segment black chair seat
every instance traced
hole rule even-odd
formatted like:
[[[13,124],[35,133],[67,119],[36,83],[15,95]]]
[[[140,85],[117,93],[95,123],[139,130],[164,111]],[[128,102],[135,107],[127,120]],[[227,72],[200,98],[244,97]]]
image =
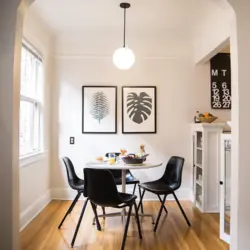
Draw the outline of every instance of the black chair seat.
[[[125,206],[127,206],[134,203],[137,197],[137,196],[131,194],[125,193],[118,193],[119,197],[119,201],[118,204],[116,200],[115,204],[112,200],[107,200],[105,196],[104,196],[100,199],[98,201],[94,198],[93,200],[92,198],[92,202],[96,204],[104,207],[108,207],[121,208]]]
[[[167,184],[163,181],[159,180],[156,181],[148,182],[140,184],[138,185],[142,188],[146,190],[154,193],[157,194],[161,195],[162,194],[172,193],[174,190]]]
[[[70,185],[72,189],[83,192],[84,188],[84,180],[80,179],[76,180],[74,182],[70,182]]]
[[[119,191],[119,195],[121,199],[123,202],[124,203],[128,203],[126,204],[132,203],[136,200],[137,196],[131,194],[125,193],[120,193]]]
[[[126,184],[138,184],[139,182],[138,178],[137,180],[130,172],[126,174]],[[114,177],[116,185],[122,185],[122,178],[120,177]]]

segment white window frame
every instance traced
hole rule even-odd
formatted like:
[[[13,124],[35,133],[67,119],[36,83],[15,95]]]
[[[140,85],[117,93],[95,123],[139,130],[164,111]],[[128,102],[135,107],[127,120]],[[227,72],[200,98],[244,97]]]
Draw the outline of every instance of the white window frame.
[[[34,114],[33,113],[34,118],[33,122],[32,127],[33,132],[31,134],[33,138],[31,139],[33,146],[32,144],[33,151],[26,154],[20,155],[19,154],[20,163],[20,167],[28,165],[39,160],[44,157],[43,156],[44,152],[43,131],[43,101],[42,97],[44,93],[44,83],[43,81],[41,82],[42,86],[35,86],[43,93],[41,93],[35,97],[33,97],[27,96],[22,93],[20,93],[20,103],[21,105],[21,101],[27,102],[32,104],[34,108],[33,110]],[[29,43],[25,40],[23,40],[22,47],[24,48],[35,57],[36,57],[36,59],[42,63],[42,70],[44,74],[43,65],[43,60],[41,54]],[[34,131],[36,128],[38,132],[37,137],[37,142],[35,142],[35,133]],[[35,145],[37,146],[35,149]]]

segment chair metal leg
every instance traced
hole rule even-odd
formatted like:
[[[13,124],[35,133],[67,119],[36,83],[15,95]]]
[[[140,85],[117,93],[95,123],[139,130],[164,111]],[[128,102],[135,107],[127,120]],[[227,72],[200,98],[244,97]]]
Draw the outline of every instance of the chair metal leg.
[[[74,204],[69,210],[69,214],[72,212],[74,207],[79,199],[81,195],[82,194],[84,193],[79,192],[76,197],[74,201],[73,200]]]
[[[135,214],[138,230],[140,240],[141,238],[142,240],[142,236],[140,222],[138,212],[137,206],[135,201],[134,206],[135,210]]]
[[[141,189],[139,185],[139,191],[140,201],[138,205],[138,212],[141,206],[141,213],[144,213],[143,209],[143,205],[142,201],[145,193],[145,189],[144,188],[142,193],[141,194]]]
[[[132,207],[132,205],[130,205],[128,213],[125,227],[124,232],[122,244],[121,250],[124,250],[126,240],[127,236],[127,232],[128,230],[130,219]]]
[[[71,247],[73,248],[77,234],[78,234],[78,231],[82,220],[86,207],[89,200],[88,197],[84,203],[79,219],[77,225],[73,238],[71,243]]]
[[[70,214],[78,200],[81,194],[79,191],[78,193],[74,199],[66,213],[58,227],[59,230],[63,224],[65,220],[68,215],[69,214]]]
[[[106,215],[105,207],[101,207],[103,212],[103,216],[101,216],[105,221],[106,217],[105,215]],[[95,225],[95,222],[96,220],[94,216],[93,220],[92,225]],[[100,216],[101,215],[97,216],[100,217]]]
[[[133,196],[135,193],[136,187],[137,183],[136,185],[135,183],[133,191]]]
[[[187,224],[188,224],[189,228],[191,225],[191,224],[186,215],[177,197],[174,192],[172,193],[181,211],[185,219]]]
[[[155,232],[156,232],[158,225],[161,215],[164,205],[167,195],[165,195],[161,204],[160,210],[155,224],[154,231]]]
[[[95,216],[96,226],[97,224],[97,230],[100,231],[101,231],[101,228],[97,213],[97,206],[93,203],[91,201],[91,205]]]
[[[105,215],[106,214],[105,209],[105,207],[102,207],[103,215]],[[103,217],[104,219],[106,218],[104,217]]]
[[[157,195],[161,203],[163,203],[163,201],[160,195]],[[166,207],[165,208],[165,203],[164,206],[164,210],[168,215],[168,211]]]

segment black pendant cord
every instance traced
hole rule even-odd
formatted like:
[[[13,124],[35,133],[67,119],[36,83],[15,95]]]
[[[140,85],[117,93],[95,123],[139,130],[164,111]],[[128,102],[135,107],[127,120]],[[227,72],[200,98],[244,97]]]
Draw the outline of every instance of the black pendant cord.
[[[125,2],[124,2],[120,4],[120,7],[124,9],[124,25],[123,40],[123,47],[127,46],[126,45],[126,9],[130,8],[130,4]]]
[[[126,8],[124,8],[124,32],[123,36],[124,34],[123,39],[123,46],[125,49],[126,39]]]

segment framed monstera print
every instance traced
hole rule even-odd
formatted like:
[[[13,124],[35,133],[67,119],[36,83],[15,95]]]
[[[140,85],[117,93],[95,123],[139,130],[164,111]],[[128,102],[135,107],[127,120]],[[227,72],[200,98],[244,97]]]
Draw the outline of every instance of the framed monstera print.
[[[156,133],[156,86],[123,86],[122,89],[122,133],[127,134],[143,134]]]
[[[89,134],[113,134],[117,133],[117,86],[87,86],[83,85],[82,88],[82,133]]]

